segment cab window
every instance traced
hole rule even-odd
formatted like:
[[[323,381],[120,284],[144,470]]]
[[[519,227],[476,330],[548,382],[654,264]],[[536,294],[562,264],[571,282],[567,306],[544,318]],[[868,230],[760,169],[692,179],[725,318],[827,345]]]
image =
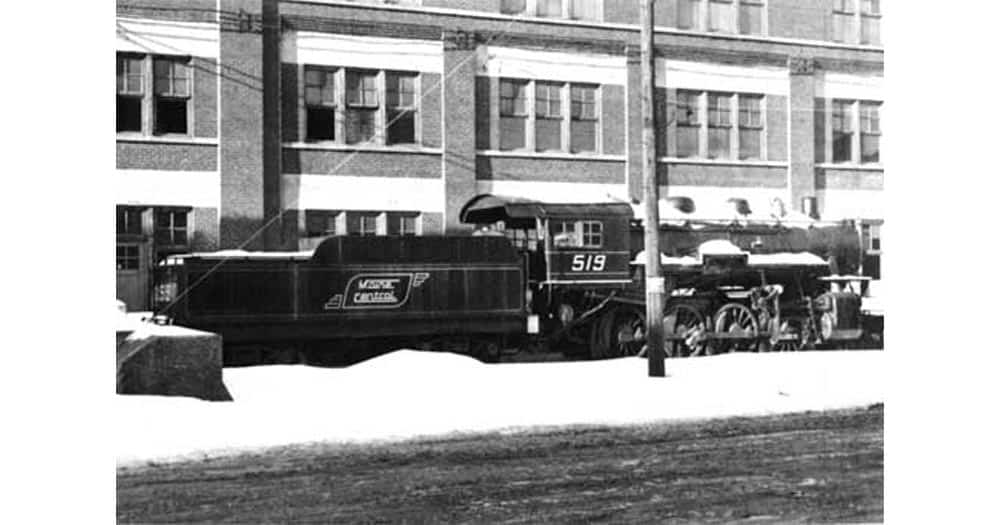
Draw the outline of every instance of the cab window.
[[[556,248],[599,248],[603,246],[603,224],[599,221],[564,221],[555,221],[553,228],[553,243]]]

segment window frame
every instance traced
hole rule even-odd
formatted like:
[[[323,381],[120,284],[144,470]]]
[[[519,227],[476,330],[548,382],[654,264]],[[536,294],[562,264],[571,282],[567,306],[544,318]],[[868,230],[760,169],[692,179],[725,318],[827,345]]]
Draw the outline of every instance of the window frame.
[[[141,268],[141,257],[142,251],[139,245],[134,243],[116,243],[116,271],[121,272],[138,272]],[[134,255],[128,252],[134,251]]]
[[[674,25],[677,29],[705,33],[768,36],[768,2],[764,0],[674,0],[674,5],[676,16]],[[746,30],[741,22],[745,6],[758,9],[759,25],[759,33]],[[716,27],[716,22],[721,18],[713,16],[713,4],[729,4],[723,23]],[[683,12],[686,16],[690,12],[690,19],[680,17]]]
[[[144,207],[121,205],[116,206],[116,235],[121,236],[139,236],[143,235],[143,217]],[[119,223],[124,223],[124,229],[119,229]]]
[[[736,119],[738,160],[763,160],[766,155],[766,119],[765,94],[736,93],[736,101],[738,114]],[[744,155],[745,147],[743,139],[744,132],[757,132],[757,156],[750,156]],[[756,115],[756,123],[753,118],[744,119],[744,115]],[[748,107],[743,104],[748,101],[752,101],[753,105]]]
[[[580,230],[581,248],[599,249],[603,247],[603,222],[594,220],[578,221]],[[596,235],[597,243],[588,242],[589,239]],[[596,232],[592,230],[588,232],[588,227],[594,228],[592,227],[596,226]]]
[[[513,77],[489,77],[496,83],[491,95],[490,124],[491,146],[499,151],[545,153],[557,153],[583,156],[603,153],[602,85],[597,83],[559,81],[544,79],[528,79]],[[573,148],[573,122],[592,122],[594,126],[594,144],[592,150]],[[540,122],[547,122],[550,127],[558,124],[559,139],[557,148],[539,149],[539,138],[538,127]],[[515,147],[505,145],[505,131],[515,118],[516,124],[524,126],[523,143]],[[577,117],[574,108],[574,89],[581,93],[588,91],[592,92],[593,101],[578,100],[582,109]],[[523,95],[523,114],[518,106],[519,95]],[[586,114],[586,108],[592,109],[592,115]]]
[[[194,89],[192,57],[173,55],[150,55],[152,82],[151,98],[150,133],[154,136],[181,136],[188,137],[193,136],[193,95]],[[158,108],[158,104],[161,100],[165,102],[184,103],[185,132],[172,131],[157,131],[161,117]],[[168,64],[167,82],[169,87],[169,92],[161,93],[157,88],[157,62]],[[176,81],[179,77],[175,76],[175,67],[180,64],[184,65],[183,79],[186,91],[182,94],[174,91]]]
[[[705,28],[705,31],[710,33],[733,34],[739,34],[739,16],[740,4],[735,0],[707,0],[708,5]],[[713,5],[722,5],[724,4],[728,6],[727,15],[718,17],[713,16]],[[725,23],[719,27],[714,26],[717,20],[725,20]]]
[[[384,99],[384,141],[386,146],[419,146],[421,141],[420,94],[420,73],[415,71],[383,70],[385,90]],[[412,141],[393,141],[391,133],[392,127],[398,120],[396,114],[408,114],[412,120]],[[399,88],[403,79],[411,79],[412,92],[408,93],[410,99],[410,104],[400,104],[404,91]],[[395,93],[396,104],[392,104],[390,93]],[[391,81],[396,81],[395,89],[390,89]]]
[[[153,231],[154,243],[160,248],[166,248],[187,247],[191,241],[190,229],[191,225],[191,219],[190,215],[192,210],[184,208],[166,207],[159,207],[154,209],[153,216]],[[159,219],[165,215],[169,217],[169,225],[165,226],[161,226]],[[169,232],[169,242],[161,242],[161,234],[165,231]],[[184,226],[178,226],[176,218],[179,216],[184,216]],[[178,232],[183,232],[184,238],[184,242],[177,242],[177,236]]]
[[[189,138],[195,136],[195,125],[196,115],[194,109],[196,86],[194,57],[187,55],[177,55],[157,53],[140,53],[128,51],[116,51],[116,61],[129,58],[138,59],[141,65],[141,93],[128,90],[126,81],[126,91],[122,92],[118,87],[116,78],[116,96],[139,100],[140,123],[139,130],[116,130],[116,135],[120,137],[178,137]],[[165,101],[183,101],[186,132],[158,132],[157,127],[158,118],[157,102],[161,99]],[[168,76],[170,87],[169,92],[161,94],[157,90],[157,75],[156,68],[157,60],[171,64],[184,64],[184,83],[187,90],[186,94],[174,93],[174,82],[177,78],[172,73]]]
[[[342,126],[343,113],[344,109],[341,103],[342,81],[342,68],[313,65],[304,65],[302,78],[303,84],[303,103],[305,120],[303,137],[306,142],[330,142],[334,143],[343,136],[339,131]],[[315,109],[317,111],[333,111],[332,138],[310,136],[309,132],[311,128],[309,125],[310,111]],[[322,75],[324,82],[318,86],[311,84],[309,80],[310,73],[316,73]],[[309,90],[316,87],[321,91],[318,103],[310,101]],[[324,93],[328,81],[332,81],[330,88],[332,100],[324,100]]]

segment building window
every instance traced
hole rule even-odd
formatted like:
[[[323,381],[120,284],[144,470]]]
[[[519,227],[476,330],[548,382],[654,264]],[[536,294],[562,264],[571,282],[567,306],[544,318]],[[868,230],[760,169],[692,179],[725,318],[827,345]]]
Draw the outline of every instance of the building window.
[[[598,21],[602,20],[601,5],[601,0],[572,0],[570,7],[570,18],[574,19]]]
[[[714,32],[735,33],[735,13],[733,4],[733,0],[709,0],[709,16],[708,31]]]
[[[700,93],[691,91],[677,91],[676,129],[677,141],[677,157],[694,157],[699,155],[699,132],[700,128],[699,109],[699,103]]]
[[[762,108],[763,97],[759,95],[752,95],[738,94],[739,112],[739,153],[740,159],[762,159],[761,149],[763,129]]]
[[[117,54],[117,132],[142,132],[142,108],[145,91],[144,86],[144,59],[141,55]]]
[[[709,93],[708,98],[708,158],[730,159],[730,131],[732,127],[730,113],[731,95],[725,94]]]
[[[600,151],[600,123],[599,86],[595,85],[555,82],[500,79],[499,102],[499,146],[501,150],[562,151],[572,153],[595,153]],[[526,129],[534,133],[525,133]]]
[[[387,144],[415,144],[417,135],[416,129],[417,123],[417,104],[416,89],[417,75],[412,73],[386,72],[386,111]]]
[[[675,151],[662,150],[679,158],[696,157],[715,159],[741,159],[759,160],[765,157],[765,138],[764,95],[755,94],[708,92],[677,90],[672,129],[669,122],[658,132],[665,135],[671,128],[677,141]]]
[[[561,98],[562,84],[545,82],[535,82],[535,114],[536,118],[535,129],[536,151],[562,150],[561,130],[562,126],[562,102]]]
[[[331,141],[341,144],[360,144],[373,143],[389,145],[415,145],[420,143],[419,94],[419,72],[356,70],[315,66],[305,66],[303,70],[303,88],[304,109],[303,113],[304,129],[300,129],[307,141]]]
[[[855,0],[835,0],[835,5],[833,15],[833,40],[837,42],[848,43],[854,43],[857,32],[857,28],[855,24],[855,15],[854,4]]]
[[[528,120],[527,103],[528,81],[522,81],[502,79],[500,83],[500,150],[513,150],[526,148],[526,135],[525,131]]]
[[[153,58],[154,78],[154,134],[188,134],[188,103],[191,95],[190,82],[190,69],[187,58]]]
[[[571,126],[570,130],[571,140],[571,152],[597,152],[596,142],[598,121],[596,110],[596,86],[578,85],[573,84],[571,88]]]
[[[880,224],[862,224],[862,234],[865,250],[870,253],[873,252],[880,252],[881,248],[880,229]]]
[[[335,70],[307,67],[304,72],[306,116],[306,141],[334,141],[336,136],[337,91],[336,86],[337,73]]]
[[[860,122],[860,133],[861,163],[876,163],[880,162],[880,118],[879,114],[881,104],[876,102],[859,102]]]
[[[142,235],[142,208],[123,206],[116,206],[116,224],[117,222],[116,233],[119,235]]]
[[[419,221],[420,215],[417,213],[410,213],[394,212],[389,214],[390,222],[389,234],[404,236],[415,236],[419,235]]]
[[[588,20],[599,21],[603,19],[603,0],[500,0],[500,12],[504,14],[534,16],[554,18],[565,18],[579,20]]]
[[[764,0],[675,0],[677,12],[676,24],[677,28],[698,31],[760,35],[764,35],[766,21]]]
[[[358,234],[364,236],[371,236],[378,235],[378,224],[379,214],[370,214],[366,213],[359,216],[359,225]]]
[[[701,21],[701,6],[702,0],[678,0],[677,11],[677,26],[679,29],[700,30],[702,26]]]
[[[347,105],[346,120],[346,143],[351,144],[370,142],[375,136],[376,130],[376,116],[378,112],[379,102],[377,82],[378,72],[348,70],[346,74],[346,101]]]
[[[833,162],[852,162],[853,158],[852,154],[853,132],[853,101],[837,100],[833,100],[832,115]]]
[[[189,57],[156,56],[127,53],[117,53],[117,132],[163,135],[172,134],[188,135],[191,128],[189,115],[193,81]]]
[[[756,35],[764,35],[763,24],[763,13],[764,9],[763,0],[740,0],[739,9],[739,30],[740,34]]]
[[[563,15],[562,8],[562,0],[536,0],[537,15],[547,17],[560,17]]]
[[[861,27],[860,44],[881,45],[880,31],[881,21],[880,0],[861,0]]]
[[[524,14],[526,11],[527,4],[526,0],[502,0],[501,5],[501,13],[508,14]]]
[[[139,245],[116,245],[116,264],[117,270],[139,270]]]
[[[187,211],[169,210],[157,210],[155,214],[155,232],[154,232],[156,244],[163,246],[175,246],[186,245],[188,241],[187,230]]]

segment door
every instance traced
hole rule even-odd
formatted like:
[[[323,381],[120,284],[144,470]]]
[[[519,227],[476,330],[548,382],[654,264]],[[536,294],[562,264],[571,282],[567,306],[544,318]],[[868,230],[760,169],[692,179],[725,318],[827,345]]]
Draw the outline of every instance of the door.
[[[116,265],[117,279],[116,294],[118,299],[126,303],[128,311],[144,311],[149,309],[149,301],[151,266],[150,247],[149,242],[117,242],[116,247]]]

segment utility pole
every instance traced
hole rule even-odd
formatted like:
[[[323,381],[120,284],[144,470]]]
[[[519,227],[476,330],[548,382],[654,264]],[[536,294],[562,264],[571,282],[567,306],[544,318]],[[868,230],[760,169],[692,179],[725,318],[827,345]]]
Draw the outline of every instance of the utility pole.
[[[665,356],[663,344],[663,311],[665,288],[661,270],[659,243],[659,215],[658,211],[659,195],[656,168],[654,109],[653,102],[655,77],[654,73],[653,30],[653,10],[655,0],[640,0],[640,46],[642,137],[642,165],[643,195],[645,207],[644,229],[646,262],[645,271],[647,360],[649,377],[665,377]]]

